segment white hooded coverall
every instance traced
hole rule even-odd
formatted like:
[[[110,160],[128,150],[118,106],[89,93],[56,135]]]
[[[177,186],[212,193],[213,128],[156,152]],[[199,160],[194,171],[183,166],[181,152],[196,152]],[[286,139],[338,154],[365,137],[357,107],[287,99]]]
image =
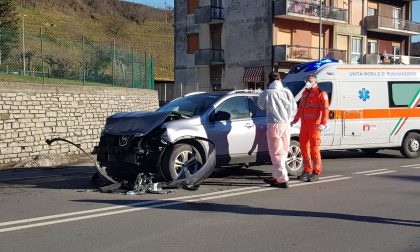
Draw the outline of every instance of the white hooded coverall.
[[[297,106],[293,96],[289,89],[283,87],[281,81],[277,80],[270,84],[268,89],[260,94],[257,103],[258,107],[266,111],[267,121],[267,131],[266,133],[269,152],[273,167],[272,177],[276,179],[278,183],[283,183],[289,181],[286,163],[290,142],[290,134],[291,128],[290,123],[296,110]]]

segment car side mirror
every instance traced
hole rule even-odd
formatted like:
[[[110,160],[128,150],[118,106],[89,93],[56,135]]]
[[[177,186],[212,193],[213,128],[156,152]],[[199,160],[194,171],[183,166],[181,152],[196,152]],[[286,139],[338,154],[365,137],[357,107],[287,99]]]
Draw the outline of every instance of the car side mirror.
[[[230,120],[231,115],[230,114],[230,113],[223,111],[219,111],[215,113],[213,113],[210,117],[210,121],[225,121]]]

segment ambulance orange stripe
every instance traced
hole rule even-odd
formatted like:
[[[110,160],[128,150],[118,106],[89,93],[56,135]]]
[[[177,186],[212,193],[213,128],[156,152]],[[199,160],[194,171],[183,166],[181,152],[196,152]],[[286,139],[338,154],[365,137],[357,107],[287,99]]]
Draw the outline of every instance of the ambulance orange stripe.
[[[334,110],[335,115],[335,119],[341,119],[339,118],[348,119],[371,119],[390,118],[413,117],[420,117],[420,108],[399,108],[395,109],[378,109],[356,110]]]

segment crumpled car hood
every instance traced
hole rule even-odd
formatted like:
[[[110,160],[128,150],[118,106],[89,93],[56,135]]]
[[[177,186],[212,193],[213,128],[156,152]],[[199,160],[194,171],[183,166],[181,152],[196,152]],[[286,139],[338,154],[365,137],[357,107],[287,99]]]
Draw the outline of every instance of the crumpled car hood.
[[[154,129],[162,125],[171,112],[122,112],[113,115],[107,118],[104,130],[104,134],[117,135],[135,135],[142,136],[147,134]]]

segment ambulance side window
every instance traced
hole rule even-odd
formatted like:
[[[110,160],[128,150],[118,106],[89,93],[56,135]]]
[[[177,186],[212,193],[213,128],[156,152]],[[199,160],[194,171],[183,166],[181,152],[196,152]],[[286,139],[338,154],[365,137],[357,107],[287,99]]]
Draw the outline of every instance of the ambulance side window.
[[[332,83],[330,82],[319,82],[318,84],[320,89],[323,91],[327,92],[329,101],[329,103],[331,103],[332,91]]]
[[[416,103],[419,108],[420,106],[420,82],[410,82],[404,81],[406,82],[389,82],[388,85],[389,89],[389,93],[390,107],[413,107]]]

